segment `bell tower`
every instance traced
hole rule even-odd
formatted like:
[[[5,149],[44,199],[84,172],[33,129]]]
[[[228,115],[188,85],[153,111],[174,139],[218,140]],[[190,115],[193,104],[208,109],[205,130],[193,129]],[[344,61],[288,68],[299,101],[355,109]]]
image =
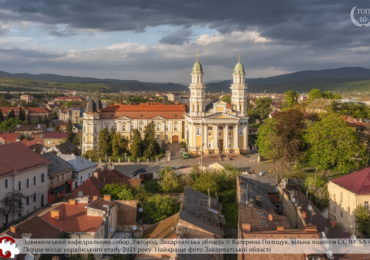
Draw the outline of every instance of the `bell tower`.
[[[204,115],[205,105],[205,85],[203,82],[203,78],[204,74],[202,66],[197,55],[197,58],[193,66],[193,68],[191,74],[191,82],[189,86],[190,91],[190,95],[189,106],[190,104],[189,112],[190,116],[195,117]]]
[[[245,117],[247,112],[247,97],[246,92],[247,86],[245,82],[245,72],[243,64],[240,61],[240,54],[238,57],[238,61],[234,68],[233,74],[232,75],[233,79],[233,83],[232,83],[230,88],[232,93],[231,97],[232,109],[238,113],[238,116]]]

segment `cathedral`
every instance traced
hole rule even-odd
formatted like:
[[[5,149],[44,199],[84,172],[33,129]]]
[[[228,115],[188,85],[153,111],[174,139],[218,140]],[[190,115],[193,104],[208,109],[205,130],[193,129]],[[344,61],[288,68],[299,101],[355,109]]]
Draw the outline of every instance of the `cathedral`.
[[[155,122],[156,137],[159,142],[175,143],[183,141],[187,144],[189,153],[194,154],[238,154],[248,152],[248,132],[247,99],[244,66],[238,61],[232,74],[233,81],[230,87],[231,91],[231,104],[219,100],[206,105],[206,87],[203,81],[204,71],[199,59],[197,59],[191,72],[190,95],[188,108],[184,105],[167,105],[156,103],[147,103],[135,105],[112,105],[102,108],[100,101],[88,100],[83,119],[82,153],[97,148],[99,132],[105,128],[114,129],[130,140],[134,128],[143,133],[145,126],[151,122]]]

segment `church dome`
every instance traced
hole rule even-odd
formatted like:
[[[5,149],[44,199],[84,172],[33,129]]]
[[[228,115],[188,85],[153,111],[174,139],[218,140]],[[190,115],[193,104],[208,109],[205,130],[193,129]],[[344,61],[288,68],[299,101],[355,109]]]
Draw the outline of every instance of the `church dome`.
[[[235,65],[233,73],[235,75],[245,75],[245,72],[243,64],[242,64],[239,62]]]
[[[201,74],[203,74],[203,70],[202,66],[199,61],[199,59],[197,59],[193,66],[192,73]]]

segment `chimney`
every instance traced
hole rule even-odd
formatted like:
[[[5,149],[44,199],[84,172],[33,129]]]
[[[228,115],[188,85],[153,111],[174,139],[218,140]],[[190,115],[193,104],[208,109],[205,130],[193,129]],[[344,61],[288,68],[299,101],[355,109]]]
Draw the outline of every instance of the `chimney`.
[[[268,220],[271,221],[273,221],[273,215],[271,214],[268,215]]]
[[[104,200],[107,201],[111,201],[111,195],[104,195]]]
[[[10,232],[15,233],[16,233],[16,226],[12,225],[11,227],[10,225]]]
[[[95,171],[93,174],[96,179],[99,179],[99,172]]]
[[[70,199],[69,202],[70,205],[76,205],[76,200],[74,199]]]
[[[243,232],[251,232],[251,225],[247,223],[243,223],[241,226]]]
[[[306,233],[307,232],[317,232],[318,230],[317,231],[317,226],[315,225],[305,225],[304,229]]]
[[[277,226],[277,231],[282,232],[280,231],[284,231],[284,226]]]
[[[60,210],[59,210],[53,209],[55,210],[51,210],[50,215],[51,213],[51,218],[53,219],[60,220],[61,218]]]
[[[93,202],[94,201],[98,199],[98,195],[97,197],[96,195],[92,197]]]

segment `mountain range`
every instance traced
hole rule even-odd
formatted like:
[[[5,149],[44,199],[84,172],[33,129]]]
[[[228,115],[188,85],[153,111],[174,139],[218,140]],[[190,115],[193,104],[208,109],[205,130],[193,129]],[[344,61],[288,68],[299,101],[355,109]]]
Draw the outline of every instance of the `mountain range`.
[[[246,78],[249,92],[268,92],[281,93],[290,90],[295,90],[301,92],[306,92],[313,88],[338,92],[370,92],[370,69],[361,67],[343,67],[342,68],[315,70],[309,70],[290,73],[271,77],[259,78]],[[175,83],[163,83],[145,82],[134,80],[102,79],[87,77],[83,77],[65,76],[53,74],[38,74],[38,75],[26,73],[9,73],[0,71],[0,90],[36,91],[59,89],[69,89],[91,91],[104,91],[108,92],[127,91],[187,91],[187,86]],[[207,91],[214,92],[229,92],[231,80],[212,82],[207,84]]]

